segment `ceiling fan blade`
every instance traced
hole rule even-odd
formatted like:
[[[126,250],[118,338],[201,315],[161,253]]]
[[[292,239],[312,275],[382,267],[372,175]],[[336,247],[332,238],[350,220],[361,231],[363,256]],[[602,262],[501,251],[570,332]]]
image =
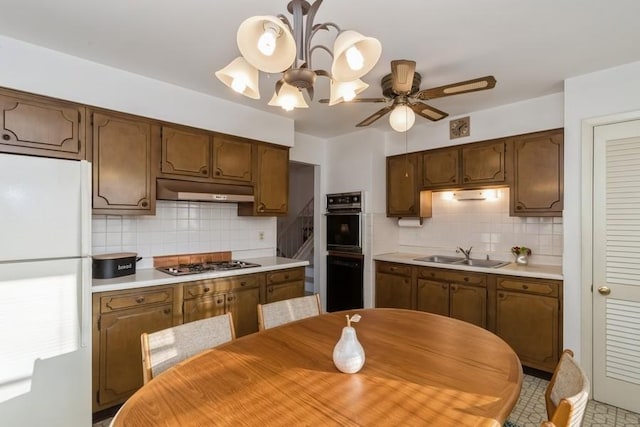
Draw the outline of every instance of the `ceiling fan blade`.
[[[394,108],[394,105],[390,105],[379,110],[356,125],[356,127],[363,127],[368,126],[388,113]]]
[[[416,102],[418,103],[408,104],[411,109],[417,114],[429,120],[434,121],[438,121],[448,116],[448,113],[442,111],[421,102]]]
[[[385,98],[354,98],[354,99],[350,101],[346,101],[343,103],[374,103],[389,102],[389,99]],[[322,103],[329,103],[331,99],[320,99],[319,102]]]
[[[391,60],[392,82],[392,88],[393,92],[399,95],[406,95],[410,93],[413,84],[416,62],[409,60]]]
[[[480,78],[464,81],[443,86],[419,91],[414,97],[421,100],[427,100],[476,91],[485,90],[495,87],[496,81],[493,76],[486,76]]]

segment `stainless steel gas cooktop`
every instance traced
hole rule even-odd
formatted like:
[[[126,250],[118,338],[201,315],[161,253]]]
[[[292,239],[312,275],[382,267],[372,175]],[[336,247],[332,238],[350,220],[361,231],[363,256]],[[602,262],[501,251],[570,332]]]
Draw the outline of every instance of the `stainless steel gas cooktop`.
[[[258,267],[261,265],[238,260],[232,260],[230,261],[220,261],[201,263],[187,264],[183,264],[172,266],[155,268],[159,271],[176,276],[183,275],[194,274],[218,271],[223,271],[247,268]]]

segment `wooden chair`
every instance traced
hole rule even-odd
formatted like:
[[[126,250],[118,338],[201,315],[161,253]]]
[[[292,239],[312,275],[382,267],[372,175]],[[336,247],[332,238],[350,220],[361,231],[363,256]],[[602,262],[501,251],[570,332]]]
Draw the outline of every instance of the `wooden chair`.
[[[180,325],[148,334],[143,332],[141,339],[143,374],[144,385],[156,376],[177,363],[204,350],[235,339],[235,332],[231,312],[223,315],[216,316]]]
[[[566,349],[563,353],[545,392],[546,408],[549,421],[542,422],[541,427],[580,427],[588,402],[589,382],[583,370],[573,358],[573,352]]]
[[[258,304],[257,308],[258,312],[258,325],[260,331],[271,328],[293,321],[319,315],[321,312],[321,304],[318,294],[284,300],[266,304]]]

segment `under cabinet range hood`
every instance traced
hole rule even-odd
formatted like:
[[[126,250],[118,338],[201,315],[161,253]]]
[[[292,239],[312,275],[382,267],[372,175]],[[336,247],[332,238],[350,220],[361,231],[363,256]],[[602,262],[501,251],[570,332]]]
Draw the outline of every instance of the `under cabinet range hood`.
[[[254,202],[253,187],[246,185],[216,184],[212,183],[186,181],[163,179],[157,179],[156,196],[157,200],[173,200],[215,202]]]

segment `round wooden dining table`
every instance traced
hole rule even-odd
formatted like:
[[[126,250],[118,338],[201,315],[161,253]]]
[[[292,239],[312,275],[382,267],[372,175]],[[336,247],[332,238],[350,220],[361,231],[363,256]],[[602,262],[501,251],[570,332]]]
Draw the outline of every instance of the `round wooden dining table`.
[[[246,336],[199,354],[171,368],[142,387],[123,405],[113,421],[113,426],[362,426],[501,426],[518,400],[522,382],[522,367],[516,354],[503,340],[486,330],[459,320],[418,311],[394,309],[363,309],[324,314]],[[357,374],[346,374],[337,370],[332,359],[333,349],[346,323],[346,315],[357,313],[362,317],[360,323],[352,323],[365,352],[365,364]]]

